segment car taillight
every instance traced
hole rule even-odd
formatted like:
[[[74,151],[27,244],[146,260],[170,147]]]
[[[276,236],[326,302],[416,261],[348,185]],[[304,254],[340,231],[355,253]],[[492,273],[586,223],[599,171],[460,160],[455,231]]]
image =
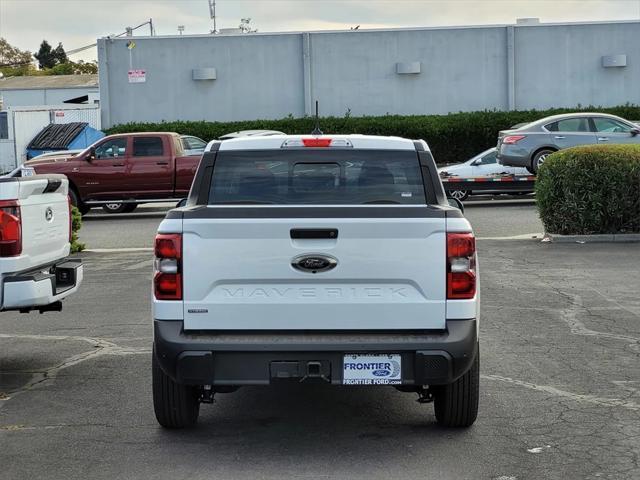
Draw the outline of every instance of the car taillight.
[[[526,137],[524,136],[526,135],[510,135],[512,136],[507,136],[503,138],[502,143],[505,144],[515,144],[519,141]]]
[[[0,201],[0,257],[9,257],[21,255],[22,250],[22,233],[20,208],[16,201],[10,200],[8,201]]]
[[[474,297],[476,293],[476,281],[475,260],[476,256],[475,239],[473,233],[447,233],[447,299],[470,299]]]
[[[155,239],[154,286],[154,294],[156,299],[161,300],[182,300],[182,285],[181,268],[182,246],[182,234],[158,234]]]
[[[68,203],[69,219],[68,236],[68,240],[71,244],[72,240],[72,222],[73,224],[72,215],[72,205],[71,198],[72,197],[68,196]]]

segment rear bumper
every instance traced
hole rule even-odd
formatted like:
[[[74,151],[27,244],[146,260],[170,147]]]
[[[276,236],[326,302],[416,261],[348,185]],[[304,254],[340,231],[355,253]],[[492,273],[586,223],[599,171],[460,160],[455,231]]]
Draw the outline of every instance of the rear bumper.
[[[531,165],[531,161],[530,150],[516,145],[502,145],[498,151],[497,160],[499,164],[507,166],[520,167],[526,167]]]
[[[344,355],[350,353],[400,353],[402,361],[402,385],[441,385],[453,382],[469,369],[477,353],[477,329],[475,320],[448,320],[446,331],[420,332],[219,332],[184,332],[182,321],[156,320],[154,324],[154,349],[161,367],[167,375],[182,384],[223,386],[264,385],[284,379],[298,381],[308,379],[309,363],[315,364],[319,374],[312,379],[336,385],[342,384]]]
[[[22,272],[5,275],[2,279],[2,311],[13,310],[21,310],[25,311],[43,309],[56,304],[66,297],[76,292],[83,279],[83,265],[81,259],[64,259],[54,264],[41,267]],[[57,311],[61,308],[50,308]]]

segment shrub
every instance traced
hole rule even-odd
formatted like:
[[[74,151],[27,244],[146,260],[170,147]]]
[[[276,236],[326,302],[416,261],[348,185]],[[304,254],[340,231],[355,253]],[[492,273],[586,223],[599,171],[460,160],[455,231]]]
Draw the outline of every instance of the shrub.
[[[485,111],[439,115],[403,116],[395,115],[356,117],[347,112],[344,117],[325,117],[320,120],[321,129],[326,133],[344,134],[352,133],[399,136],[416,139],[426,139],[438,164],[451,163],[463,161],[487,149],[496,145],[498,132],[519,123],[530,122],[550,115],[578,111],[597,111],[614,114],[631,120],[640,119],[640,106],[627,105],[611,108],[590,107],[586,108],[518,111]],[[314,125],[314,119],[309,117],[301,118],[288,117],[280,120],[259,120],[230,122],[178,121],[154,123],[130,123],[115,126],[107,130],[107,134],[146,131],[172,131],[182,134],[194,135],[207,140],[215,139],[227,133],[240,130],[257,129],[279,130],[289,134],[302,134],[311,132]]]
[[[561,234],[599,234],[633,232],[640,232],[640,145],[591,145],[562,150],[549,156],[540,168],[536,184],[536,199],[540,216],[547,232]]]
[[[72,209],[72,234],[71,249],[71,253],[76,253],[81,251],[85,249],[85,244],[78,241],[78,233],[81,228],[82,224],[82,218],[79,210],[74,206]]]

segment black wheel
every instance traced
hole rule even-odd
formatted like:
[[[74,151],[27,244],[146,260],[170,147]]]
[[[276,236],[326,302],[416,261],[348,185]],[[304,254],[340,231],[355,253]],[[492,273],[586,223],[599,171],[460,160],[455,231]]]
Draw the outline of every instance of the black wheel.
[[[195,425],[199,414],[199,405],[198,392],[196,387],[178,384],[163,372],[158,362],[154,351],[152,354],[152,383],[154,410],[156,418],[160,425],[166,428],[183,428]]]
[[[532,159],[531,168],[527,167],[528,171],[533,174],[537,174],[537,172],[540,167],[544,162],[548,156],[555,152],[552,150],[548,149],[544,149],[537,152]]]
[[[435,414],[438,424],[447,427],[467,427],[472,425],[476,420],[478,411],[479,389],[479,347],[471,369],[457,380],[451,384],[439,387],[434,392],[434,400]]]
[[[448,193],[450,197],[455,198],[461,201],[463,201],[467,199],[471,193],[471,191],[463,190],[453,190]]]
[[[128,205],[123,203],[108,203],[102,206],[102,207],[105,212],[110,214],[123,213],[125,212]]]
[[[85,215],[86,214],[90,211],[90,207],[87,206],[80,201],[79,198],[78,194],[71,188],[69,188],[68,193],[72,205],[76,207],[80,211],[81,215]]]
[[[123,213],[130,213],[134,211],[137,207],[139,205],[135,204],[127,204],[126,203],[125,208]]]

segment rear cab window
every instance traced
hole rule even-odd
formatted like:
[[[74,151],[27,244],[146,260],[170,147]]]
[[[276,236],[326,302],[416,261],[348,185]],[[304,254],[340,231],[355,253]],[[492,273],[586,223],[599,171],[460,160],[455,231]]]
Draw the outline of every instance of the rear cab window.
[[[295,149],[297,150],[219,151],[214,166],[209,198],[209,205],[232,204],[277,204],[340,205],[389,204],[426,205],[425,192],[419,160],[415,151],[385,150],[337,150]]]
[[[133,137],[133,157],[160,156],[164,155],[163,141],[161,137]]]

